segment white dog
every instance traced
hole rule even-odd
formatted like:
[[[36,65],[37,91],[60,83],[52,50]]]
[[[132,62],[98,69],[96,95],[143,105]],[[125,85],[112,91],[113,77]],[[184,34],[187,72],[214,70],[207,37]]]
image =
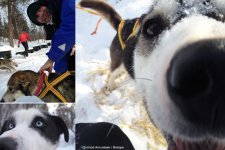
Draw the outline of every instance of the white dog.
[[[19,110],[13,113],[12,117],[9,118],[4,124],[1,130],[0,143],[0,149],[9,150],[55,150],[58,144],[59,138],[62,133],[64,134],[64,138],[67,143],[69,140],[69,135],[67,127],[63,120],[60,117],[56,116],[52,116],[39,111],[40,110],[34,109],[29,109],[27,110]]]

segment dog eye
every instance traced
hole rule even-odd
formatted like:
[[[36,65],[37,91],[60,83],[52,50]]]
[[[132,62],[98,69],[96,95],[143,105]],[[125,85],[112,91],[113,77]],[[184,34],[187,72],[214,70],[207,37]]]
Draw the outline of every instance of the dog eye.
[[[8,128],[10,130],[14,128],[15,128],[15,124],[13,123],[9,123]]]
[[[149,20],[144,24],[143,29],[142,31],[144,36],[147,38],[154,38],[154,37],[159,35],[163,30],[165,27],[164,23],[161,17],[156,17],[154,18],[153,18]]]
[[[43,127],[44,123],[41,121],[36,121],[36,125],[35,123],[36,127]]]

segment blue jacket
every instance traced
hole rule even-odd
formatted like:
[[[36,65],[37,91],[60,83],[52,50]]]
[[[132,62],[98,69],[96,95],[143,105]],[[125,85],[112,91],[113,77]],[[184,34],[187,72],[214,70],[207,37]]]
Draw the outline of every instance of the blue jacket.
[[[70,51],[75,44],[75,0],[61,0],[61,4],[60,21],[59,26],[56,30],[52,39],[52,46],[48,53],[47,54],[48,58],[55,62],[54,68],[57,73],[62,73],[66,71],[67,71],[68,64],[68,60],[70,56]]]

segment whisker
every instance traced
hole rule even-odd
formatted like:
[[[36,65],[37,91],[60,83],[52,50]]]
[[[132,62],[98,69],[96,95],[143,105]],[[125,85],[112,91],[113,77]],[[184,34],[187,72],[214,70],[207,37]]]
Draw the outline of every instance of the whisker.
[[[135,78],[135,80],[141,80],[152,81],[152,79],[144,78]]]
[[[133,78],[135,79],[130,78],[120,83],[120,85],[118,85],[118,88],[120,88],[124,86],[129,83],[129,81],[139,80],[143,80],[150,81],[151,83],[152,79],[144,78]]]

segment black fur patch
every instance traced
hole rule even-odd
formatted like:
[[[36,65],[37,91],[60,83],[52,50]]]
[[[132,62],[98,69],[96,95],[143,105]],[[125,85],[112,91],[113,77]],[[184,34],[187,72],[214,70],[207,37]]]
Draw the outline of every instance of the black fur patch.
[[[59,117],[56,116],[46,115],[47,117],[47,119],[44,118],[40,116],[36,116],[33,120],[30,126],[32,128],[33,128],[41,134],[39,135],[41,135],[52,142],[53,144],[57,143],[61,134],[64,133],[64,137],[66,142],[68,142],[69,138],[69,135],[67,127],[63,120]],[[37,126],[37,122],[41,122],[44,124],[41,126]]]
[[[14,119],[15,118],[9,118],[9,119],[5,121],[1,129],[0,134],[0,135],[7,131],[11,130],[13,128],[10,128],[10,123],[12,126],[13,124],[15,128],[16,124],[16,123]]]

